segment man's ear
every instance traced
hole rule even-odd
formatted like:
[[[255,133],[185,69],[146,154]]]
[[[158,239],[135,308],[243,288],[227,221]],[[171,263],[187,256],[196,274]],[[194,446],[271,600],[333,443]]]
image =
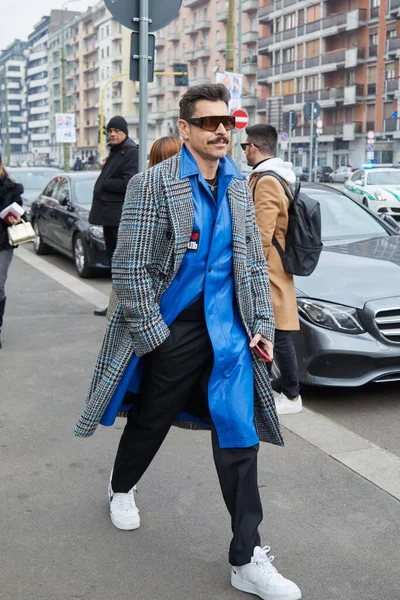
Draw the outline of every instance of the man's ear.
[[[179,119],[178,124],[178,125],[179,132],[183,140],[187,140],[189,136],[189,123],[186,121],[182,119]]]

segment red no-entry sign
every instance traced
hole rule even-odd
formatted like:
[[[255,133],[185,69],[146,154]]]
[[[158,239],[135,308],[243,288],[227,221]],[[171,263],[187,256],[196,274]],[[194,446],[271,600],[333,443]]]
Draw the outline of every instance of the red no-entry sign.
[[[236,109],[232,114],[232,116],[234,116],[236,120],[236,128],[239,129],[244,129],[248,124],[249,120],[249,116],[247,112],[245,110],[241,109]]]

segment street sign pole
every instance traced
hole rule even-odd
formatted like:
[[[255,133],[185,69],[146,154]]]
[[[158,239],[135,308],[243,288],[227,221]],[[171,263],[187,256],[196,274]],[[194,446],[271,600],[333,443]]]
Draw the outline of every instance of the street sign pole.
[[[313,128],[314,122],[314,102],[311,102],[311,109],[310,130],[310,158],[309,165],[310,163],[309,174],[309,182],[312,182],[313,178],[312,176],[313,170],[313,132],[314,126]]]
[[[289,115],[289,119],[288,138],[288,161],[291,162],[291,148],[292,128],[292,113],[290,110]]]
[[[139,172],[143,172],[147,166],[147,142],[148,104],[148,63],[149,59],[148,52],[149,14],[149,9],[148,0],[140,0],[139,21],[139,78],[140,82],[139,95]]]

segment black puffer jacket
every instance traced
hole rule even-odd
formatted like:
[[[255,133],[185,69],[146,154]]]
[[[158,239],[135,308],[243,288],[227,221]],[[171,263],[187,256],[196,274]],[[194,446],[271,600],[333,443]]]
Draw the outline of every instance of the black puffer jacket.
[[[111,147],[110,153],[100,175],[97,180],[94,189],[92,208],[89,217],[89,222],[94,225],[119,226],[120,219],[127,186],[130,180],[138,171],[138,146],[132,139],[126,138],[121,144]]]
[[[22,206],[22,200],[21,196],[23,193],[24,189],[22,185],[14,182],[9,178],[0,179],[0,212],[5,208],[15,202]],[[9,245],[7,231],[8,225],[0,218],[0,251],[13,247]]]

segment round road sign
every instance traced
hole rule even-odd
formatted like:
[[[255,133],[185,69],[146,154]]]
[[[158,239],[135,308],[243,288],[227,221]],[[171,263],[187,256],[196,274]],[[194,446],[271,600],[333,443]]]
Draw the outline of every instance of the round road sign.
[[[287,132],[283,132],[280,134],[280,138],[282,142],[286,142],[288,139],[288,134]]]
[[[369,130],[367,133],[367,137],[369,140],[373,140],[375,137],[375,132],[373,130]]]
[[[322,129],[323,125],[323,121],[320,119],[318,119],[316,123],[316,127],[319,129]]]
[[[321,113],[321,107],[317,102],[313,102],[309,101],[304,104],[303,109],[303,113],[306,119],[308,120],[315,119],[319,117]]]
[[[166,2],[161,2],[158,0],[149,0],[148,4],[149,16],[150,21],[148,25],[148,31],[152,32],[165,28],[175,17],[181,8],[182,0],[169,0]],[[139,31],[139,22],[134,20],[134,18],[138,19],[140,15],[140,0],[105,0],[105,4],[112,15],[117,21],[127,28],[137,32]]]
[[[247,112],[243,109],[235,109],[237,110],[233,111],[232,116],[234,116],[236,121],[236,126],[235,124],[236,129],[244,129],[248,124],[249,120],[249,116]]]

